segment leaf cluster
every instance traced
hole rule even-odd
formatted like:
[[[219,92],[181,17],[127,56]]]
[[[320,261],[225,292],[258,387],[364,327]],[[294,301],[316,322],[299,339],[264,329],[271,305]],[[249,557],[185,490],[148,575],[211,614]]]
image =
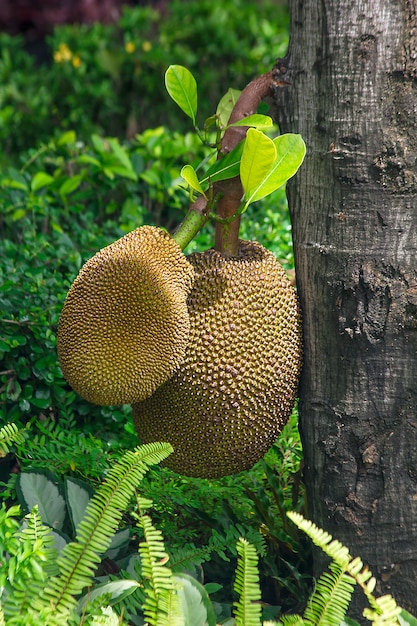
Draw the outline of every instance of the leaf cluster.
[[[187,165],[182,168],[181,175],[188,184],[192,201],[195,191],[204,196],[210,209],[215,207],[216,198],[213,184],[239,176],[243,189],[243,195],[240,206],[237,210],[236,215],[244,213],[250,204],[266,197],[284,185],[297,171],[304,158],[306,149],[302,136],[294,134],[285,134],[272,139],[262,131],[273,129],[273,120],[267,115],[254,114],[229,124],[229,118],[238,101],[239,93],[230,89],[219,102],[215,115],[207,119],[204,125],[204,132],[197,127],[198,98],[196,80],[188,69],[179,65],[171,65],[166,71],[165,82],[168,93],[184,113],[191,119],[198,136],[208,145],[208,133],[213,126],[217,132],[213,146],[216,150],[217,158],[200,177],[191,165]],[[221,139],[231,127],[249,127],[243,139],[231,151],[221,152]]]

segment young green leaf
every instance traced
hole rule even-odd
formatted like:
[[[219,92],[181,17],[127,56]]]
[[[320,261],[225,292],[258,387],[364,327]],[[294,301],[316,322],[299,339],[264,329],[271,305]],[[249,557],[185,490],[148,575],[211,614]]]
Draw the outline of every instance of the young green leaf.
[[[270,170],[276,159],[277,154],[274,141],[265,135],[260,131],[250,128],[247,133],[246,140],[242,155],[240,169],[240,175],[242,184],[245,194],[245,200],[252,192],[252,190],[257,189],[264,180],[267,174]]]
[[[200,182],[202,186],[208,185],[209,181],[212,183],[222,180],[229,179],[239,175],[240,167],[240,163],[245,141],[241,141],[235,148],[213,164],[206,172]]]
[[[274,123],[271,117],[269,116],[258,114],[253,114],[235,122],[229,126],[233,127],[238,126],[245,126],[252,127],[256,128],[260,130],[267,130],[273,127]]]
[[[199,181],[196,173],[194,169],[191,165],[185,165],[181,171],[181,175],[191,188],[200,193],[204,195],[204,191]]]
[[[261,199],[270,194],[283,185],[297,172],[303,161],[306,150],[305,144],[301,136],[297,134],[284,134],[274,139],[273,142],[276,149],[276,157],[269,170],[265,174],[263,178],[258,180],[255,184],[250,184],[244,186],[245,194],[246,208],[250,203]],[[260,132],[258,131],[252,130],[252,132]]]
[[[179,65],[172,65],[168,67],[165,76],[165,82],[166,88],[170,96],[187,116],[191,118],[195,125],[197,110],[197,85],[194,77],[188,69]]]
[[[227,126],[231,113],[242,91],[230,88],[229,89],[219,102],[217,107],[216,114],[220,122],[220,125],[224,128]]]

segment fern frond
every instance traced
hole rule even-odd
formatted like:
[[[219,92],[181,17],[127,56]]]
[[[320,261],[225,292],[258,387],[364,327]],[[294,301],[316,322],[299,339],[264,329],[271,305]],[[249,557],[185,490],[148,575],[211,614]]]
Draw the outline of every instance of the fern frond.
[[[292,521],[310,537],[314,543],[333,559],[333,563],[329,567],[333,574],[324,573],[317,583],[317,588],[311,597],[304,616],[306,621],[312,626],[318,623],[338,626],[345,616],[353,591],[355,583],[359,585],[367,597],[370,607],[365,609],[363,614],[375,626],[391,626],[398,625],[398,615],[402,612],[391,595],[387,595],[377,598],[373,594],[377,582],[372,573],[359,557],[352,559],[347,548],[337,541],[332,539],[330,534],[320,529],[311,522],[304,519],[299,513],[291,512],[287,514]]]
[[[70,610],[76,605],[76,598],[86,586],[91,585],[95,571],[101,559],[101,555],[108,547],[124,512],[138,484],[150,465],[157,464],[172,452],[172,447],[166,443],[152,443],[137,447],[134,451],[127,451],[118,463],[109,471],[106,479],[89,502],[83,519],[78,526],[75,541],[66,545],[57,561],[60,572],[58,576],[51,578],[41,598],[42,603],[54,606],[57,612],[64,608]]]
[[[264,622],[263,626],[275,626],[278,624],[284,626],[304,626],[305,624],[303,617],[297,614],[292,615],[285,615],[281,617],[279,622]]]
[[[22,616],[29,613],[43,589],[52,566],[56,562],[57,554],[51,529],[42,523],[37,506],[25,517],[22,527],[13,525],[14,530],[12,539],[6,547],[7,554],[3,595],[2,599],[4,616],[8,624],[18,623]],[[2,519],[4,511],[2,510]]]
[[[22,444],[24,441],[24,429],[20,429],[13,423],[9,423],[0,428],[0,458],[4,457],[9,453],[10,449],[13,444]]]
[[[345,616],[350,603],[355,586],[355,580],[341,569],[339,565],[333,562],[329,565],[331,572],[324,572],[317,582],[316,587],[310,598],[304,613],[304,622],[310,626],[315,626],[318,624],[325,626],[339,626],[343,620]]]
[[[398,617],[401,612],[401,607],[399,607],[394,599],[391,595],[385,595],[375,599],[375,609],[368,608],[364,610],[363,614],[370,622],[371,620],[373,626],[397,626],[399,622]]]
[[[211,549],[207,547],[198,548],[193,544],[187,544],[172,551],[171,553],[168,549],[170,568],[172,572],[176,572],[190,570],[195,567],[206,561],[210,558]]]
[[[261,592],[259,584],[258,557],[255,548],[246,540],[240,537],[236,547],[238,554],[238,558],[234,588],[239,597],[238,601],[233,603],[236,608],[235,614],[236,626],[260,626],[261,622],[261,606],[259,603],[261,599]]]
[[[302,530],[309,536],[314,543],[344,570],[346,570],[351,559],[348,548],[343,545],[340,541],[334,539],[330,534],[316,526],[313,522],[307,520],[299,513],[292,511],[287,513],[288,517]]]
[[[165,565],[169,558],[166,551],[161,531],[154,527],[149,516],[142,513],[144,506],[149,506],[149,501],[138,498],[139,513],[137,517],[139,524],[143,529],[145,541],[139,543],[139,552],[141,559],[141,569],[144,580],[144,588],[146,599],[143,605],[143,614],[148,623],[153,626],[184,626],[184,621],[174,579],[170,568]]]

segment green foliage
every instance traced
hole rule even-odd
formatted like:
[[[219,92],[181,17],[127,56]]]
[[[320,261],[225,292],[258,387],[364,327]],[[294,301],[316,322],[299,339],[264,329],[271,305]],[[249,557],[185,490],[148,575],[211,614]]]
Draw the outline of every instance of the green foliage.
[[[237,546],[237,550],[239,556],[234,587],[235,592],[238,594],[239,600],[234,603],[236,610],[236,626],[256,626],[260,623],[261,609],[259,602],[261,598],[261,591],[259,586],[258,561],[256,551],[253,546],[243,539],[239,539]]]
[[[12,444],[22,444],[25,440],[24,435],[24,431],[18,429],[18,427],[13,423],[9,424],[5,424],[0,430],[0,458],[5,456],[10,451]]]
[[[288,17],[286,9],[266,0],[255,5],[244,0],[227,0],[221,3],[213,3],[209,0],[185,2],[175,0],[164,8],[126,7],[116,24],[103,24],[58,26],[48,41],[49,60],[40,65],[25,52],[22,37],[0,36],[0,138],[3,162],[16,159],[17,154],[50,139],[51,129],[57,129],[57,136],[75,127],[83,142],[93,133],[108,134],[123,139],[150,127],[165,125],[167,98],[162,84],[168,58],[180,62],[201,75],[200,86],[202,115],[207,117],[230,85],[243,85],[247,79],[249,66],[254,76],[270,69],[278,55],[284,55],[288,38]],[[171,111],[169,126],[184,129],[183,119]]]
[[[191,192],[190,197],[192,201],[195,190],[205,197],[208,207],[215,210],[216,199],[213,184],[218,181],[225,180],[239,175],[244,192],[241,205],[236,214],[244,213],[250,204],[271,194],[282,186],[296,173],[303,161],[306,150],[304,142],[300,135],[288,134],[276,137],[273,141],[258,128],[272,129],[273,120],[267,116],[256,114],[245,117],[230,126],[249,126],[245,138],[230,152],[223,155],[220,150],[220,141],[228,126],[223,126],[223,118],[218,106],[216,114],[206,121],[204,127],[205,131],[214,125],[216,129],[216,139],[215,146],[218,151],[216,162],[203,175],[200,181],[193,166],[187,165],[182,169],[181,174],[188,184]],[[202,132],[196,124],[197,106],[197,83],[187,68],[177,65],[171,65],[166,72],[165,79],[167,90],[174,101],[192,120],[197,133],[204,143],[210,146],[207,134]]]
[[[152,502],[138,498],[138,506],[139,512],[138,521],[144,532],[144,540],[139,545],[139,554],[141,558],[141,573],[145,580],[145,600],[142,607],[144,616],[148,623],[154,626],[158,625],[163,626],[180,626],[184,625],[179,599],[176,593],[174,578],[170,569],[164,566],[169,557],[165,550],[162,533],[154,527],[149,516],[143,513],[142,509],[147,508]]]
[[[11,507],[8,512],[3,504],[0,510],[0,561],[8,564],[0,578],[0,601],[6,624],[31,624],[34,616],[38,616],[38,624],[66,624],[77,611],[77,598],[83,590],[92,584],[95,572],[103,554],[108,548],[137,485],[150,465],[158,463],[170,453],[171,447],[167,444],[156,443],[138,447],[132,452],[126,452],[118,464],[109,471],[106,479],[88,502],[81,520],[77,525],[75,540],[66,544],[58,555],[51,527],[44,525],[39,516],[36,504],[26,518],[27,527],[21,527],[14,517],[19,514],[19,507]],[[50,477],[38,473],[32,474],[30,482],[21,487],[25,502],[39,494],[44,495],[49,488],[48,500],[63,510]],[[50,517],[49,521],[56,517],[51,507],[46,507],[45,511]],[[127,592],[126,584],[122,591],[113,592],[119,597]],[[36,483],[33,478],[43,478],[43,484]]]
[[[207,587],[185,573],[173,574],[161,532],[155,527],[146,511],[152,504],[151,500],[136,495],[138,528],[144,533],[138,547],[138,564],[130,573],[121,571],[119,579],[103,578],[98,585],[95,574],[103,554],[110,546],[126,508],[149,467],[162,461],[172,450],[169,444],[155,443],[139,447],[124,454],[119,463],[110,470],[105,480],[91,498],[89,492],[82,494],[85,486],[75,482],[66,492],[69,505],[73,510],[72,521],[75,527],[75,540],[60,545],[53,527],[60,526],[53,501],[62,509],[62,502],[50,474],[29,472],[20,487],[24,504],[33,508],[20,525],[18,519],[20,506],[0,507],[0,561],[4,566],[0,570],[0,619],[6,626],[98,624],[126,624],[122,616],[124,612],[131,623],[138,624],[137,618],[142,617],[148,624],[174,626],[215,626],[222,610],[210,600]],[[346,547],[296,512],[287,515],[301,529],[331,558],[330,568],[318,580],[303,615],[282,615],[279,624],[317,625],[338,626],[343,623],[356,626],[346,615],[355,584],[362,588],[370,604],[363,616],[373,624],[415,624],[415,618],[399,607],[391,596],[376,598],[373,594],[376,582],[372,575],[359,558],[352,559]],[[238,556],[234,586],[238,598],[234,603],[234,618],[221,619],[230,626],[261,626],[261,592],[259,583],[258,556],[254,547],[244,539],[239,537],[236,548]],[[38,500],[50,522],[46,525],[39,514]],[[2,427],[0,435],[11,433],[10,427]],[[46,493],[49,500],[50,506],[42,504]],[[111,606],[116,606],[121,613],[120,619]],[[15,430],[9,440],[20,436]],[[265,626],[279,623],[264,621]],[[216,592],[217,586],[211,585],[211,590]]]

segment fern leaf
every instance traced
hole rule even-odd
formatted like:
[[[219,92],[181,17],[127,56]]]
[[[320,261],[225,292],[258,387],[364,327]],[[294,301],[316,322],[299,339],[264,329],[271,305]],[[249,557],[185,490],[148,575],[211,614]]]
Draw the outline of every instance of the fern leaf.
[[[284,626],[304,626],[305,624],[303,617],[297,614],[292,615],[286,615],[281,617],[278,624]],[[277,622],[264,622],[263,626],[276,626]]]
[[[339,626],[343,620],[347,612],[355,586],[355,580],[341,569],[339,565],[333,562],[329,566],[331,571],[323,573],[317,582],[315,590],[310,598],[304,614],[304,622],[310,626],[315,626],[319,624],[323,626]]]
[[[394,599],[391,595],[385,595],[375,599],[376,609],[372,609],[368,608],[364,610],[363,614],[370,622],[371,620],[373,626],[393,626],[398,624],[398,617],[401,612],[401,607],[399,607]]]
[[[146,597],[143,607],[143,614],[148,623],[153,626],[184,626],[180,604],[171,570],[165,565],[169,557],[165,550],[162,533],[152,525],[151,518],[140,511],[144,504],[149,505],[149,501],[145,502],[138,497],[139,512],[138,519],[140,525],[143,529],[145,540],[139,544],[139,552],[141,559],[141,568],[144,579],[144,589]]]
[[[152,443],[137,447],[134,451],[127,451],[118,464],[109,471],[106,479],[89,502],[83,519],[77,527],[76,540],[66,545],[58,559],[59,575],[51,578],[41,598],[43,603],[54,606],[56,611],[63,609],[71,610],[76,604],[76,598],[86,586],[90,585],[102,554],[108,547],[131,497],[134,493],[135,489],[150,465],[159,463],[173,450],[169,443]]]
[[[8,624],[12,624],[22,616],[29,612],[37,600],[43,589],[58,554],[55,548],[51,529],[42,523],[36,506],[33,511],[25,517],[22,527],[14,526],[13,541],[8,542],[6,548],[8,555],[3,598],[3,611]]]
[[[317,527],[314,523],[309,520],[306,520],[301,514],[292,511],[287,513],[288,517],[302,530],[307,534],[316,545],[320,548],[334,561],[339,565],[341,569],[346,570],[351,559],[348,548],[338,541],[333,539],[331,535],[325,531]]]
[[[4,425],[0,430],[0,458],[4,457],[9,453],[10,449],[13,444],[22,444],[24,441],[24,429],[20,430],[14,423],[10,423]]]
[[[260,626],[261,622],[261,606],[259,603],[261,599],[261,593],[259,584],[258,559],[255,548],[245,539],[240,538],[236,546],[239,558],[238,559],[234,589],[239,596],[239,600],[233,603],[236,608],[235,614],[236,626]]]

